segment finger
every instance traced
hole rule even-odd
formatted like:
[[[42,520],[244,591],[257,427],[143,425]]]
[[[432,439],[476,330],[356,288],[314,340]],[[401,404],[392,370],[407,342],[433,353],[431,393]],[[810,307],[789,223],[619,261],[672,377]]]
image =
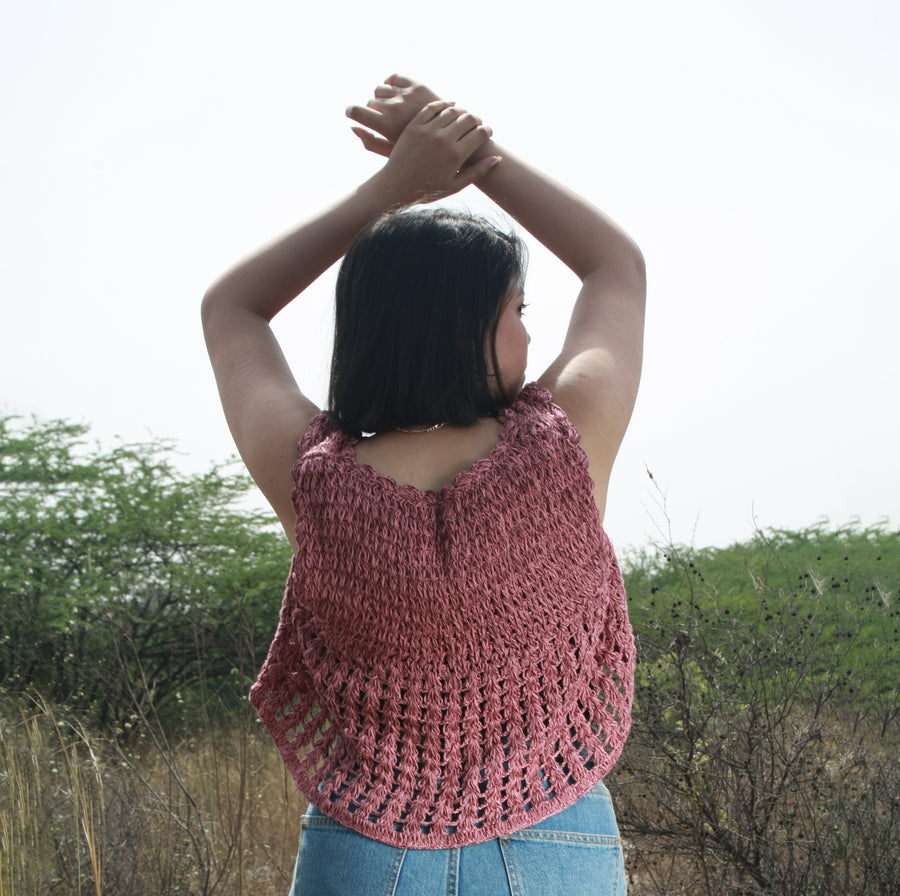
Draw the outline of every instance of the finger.
[[[441,111],[436,117],[440,125],[446,128],[454,125],[461,115],[465,114],[465,110],[452,104]]]
[[[484,125],[480,125],[469,131],[459,138],[456,145],[459,152],[463,153],[467,159],[477,150],[481,148],[492,136],[492,131],[490,127]]]
[[[463,169],[457,176],[454,185],[461,189],[477,181],[502,162],[502,157],[498,156],[490,156],[480,160],[473,165]]]
[[[362,128],[353,126],[351,130],[360,140],[366,150],[382,156],[389,157],[393,146],[391,142],[376,135]]]
[[[377,98],[387,98],[395,95],[396,91],[394,87],[387,85],[379,85],[374,90],[374,96]]]
[[[430,122],[437,117],[448,108],[453,106],[453,102],[444,100],[435,100],[425,105],[416,116],[420,123],[426,123]]]
[[[396,73],[394,73],[385,79],[385,84],[400,88],[410,87],[415,83],[411,79]]]
[[[377,125],[381,120],[381,115],[376,111],[366,106],[352,105],[345,110],[346,116],[362,125],[373,129],[377,129]]]
[[[477,126],[469,130],[459,138],[459,141],[467,139],[472,142],[476,142],[480,145],[493,137],[493,131],[490,126],[479,123]]]
[[[454,121],[447,123],[448,135],[457,139],[461,139],[464,135],[484,124],[478,116],[460,109],[461,113]]]

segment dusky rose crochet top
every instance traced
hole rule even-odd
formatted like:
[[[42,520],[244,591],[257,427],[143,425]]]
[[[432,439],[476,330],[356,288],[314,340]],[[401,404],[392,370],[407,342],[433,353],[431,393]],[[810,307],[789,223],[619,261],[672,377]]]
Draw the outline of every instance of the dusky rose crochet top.
[[[328,816],[371,838],[401,847],[442,848],[483,841],[533,824],[573,803],[608,772],[620,754],[630,726],[635,652],[620,569],[601,523],[578,433],[546,391],[531,383],[500,416],[501,436],[491,452],[436,493],[400,484],[355,461],[352,439],[336,429],[325,411],[315,418],[301,442],[293,473],[298,551],[292,562],[276,635],[250,698],[304,797]]]

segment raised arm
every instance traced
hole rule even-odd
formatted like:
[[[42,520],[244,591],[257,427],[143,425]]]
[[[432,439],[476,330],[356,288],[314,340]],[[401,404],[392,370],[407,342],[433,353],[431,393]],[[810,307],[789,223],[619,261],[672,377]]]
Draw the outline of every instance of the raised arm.
[[[550,391],[580,432],[595,483],[598,506],[604,510],[610,471],[631,415],[639,383],[642,357],[645,286],[645,274],[642,255],[631,239],[599,209],[552,178],[534,168],[491,140],[474,155],[473,161],[487,154],[501,156],[504,161],[479,180],[477,186],[551,251],[581,279],[582,284],[560,354],[538,381]],[[436,95],[427,87],[395,74],[379,87],[367,106],[351,106],[346,113],[362,127],[353,128],[368,150],[388,155],[412,116]]]
[[[489,150],[503,156],[503,163],[479,184],[483,191],[552,252],[582,280],[561,351],[539,380],[553,395],[580,432],[595,483],[598,506],[605,511],[606,494],[612,466],[630,419],[638,389],[641,369],[646,284],[643,257],[631,239],[601,211],[579,195],[495,145]]]
[[[281,521],[292,544],[294,522],[289,471],[296,457],[297,442],[318,409],[297,385],[269,324],[273,317],[342,256],[359,230],[386,211],[454,193],[488,171],[497,160],[486,155],[460,173],[467,160],[489,140],[490,132],[479,119],[447,102],[437,101],[417,111],[384,168],[339,201],[253,252],[224,273],[207,291],[201,307],[206,342],[227,422],[246,466]]]

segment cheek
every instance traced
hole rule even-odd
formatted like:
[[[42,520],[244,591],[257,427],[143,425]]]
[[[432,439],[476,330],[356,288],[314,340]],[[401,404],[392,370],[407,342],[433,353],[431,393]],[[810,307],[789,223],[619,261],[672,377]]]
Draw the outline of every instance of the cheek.
[[[513,337],[513,344],[516,347],[518,354],[524,357],[527,353],[528,347],[530,343],[530,336],[523,322],[520,320],[517,322]]]
[[[509,375],[517,376],[524,372],[527,360],[530,337],[524,325],[520,320],[507,329],[503,353],[501,357],[501,364],[506,368]]]

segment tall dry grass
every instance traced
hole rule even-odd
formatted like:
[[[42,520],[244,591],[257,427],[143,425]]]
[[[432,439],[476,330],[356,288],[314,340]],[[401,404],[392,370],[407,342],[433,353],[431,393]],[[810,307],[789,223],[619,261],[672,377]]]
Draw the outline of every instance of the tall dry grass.
[[[0,896],[126,896],[190,893],[205,896],[283,895],[289,889],[303,803],[263,728],[247,713],[217,725],[204,718],[200,734],[173,742],[151,724],[143,728],[144,736],[130,747],[90,731],[40,700],[20,701],[0,705]]]

